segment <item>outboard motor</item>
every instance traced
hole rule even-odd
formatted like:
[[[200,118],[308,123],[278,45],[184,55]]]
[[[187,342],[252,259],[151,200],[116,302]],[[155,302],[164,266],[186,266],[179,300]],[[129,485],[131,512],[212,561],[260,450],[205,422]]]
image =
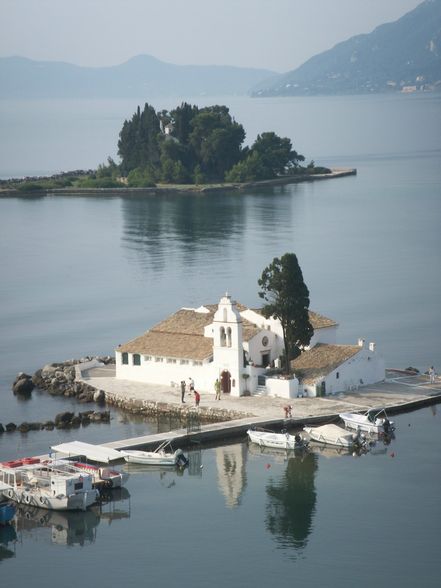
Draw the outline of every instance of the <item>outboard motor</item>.
[[[387,435],[391,433],[391,424],[390,422],[386,417],[383,422],[383,425],[384,433]]]

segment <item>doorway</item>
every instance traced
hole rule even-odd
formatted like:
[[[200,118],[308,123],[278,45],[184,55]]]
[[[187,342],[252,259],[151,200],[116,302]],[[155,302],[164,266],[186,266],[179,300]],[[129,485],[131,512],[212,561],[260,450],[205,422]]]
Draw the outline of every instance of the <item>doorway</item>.
[[[229,371],[225,370],[221,372],[221,375],[220,380],[222,393],[227,394],[231,393],[231,375]]]

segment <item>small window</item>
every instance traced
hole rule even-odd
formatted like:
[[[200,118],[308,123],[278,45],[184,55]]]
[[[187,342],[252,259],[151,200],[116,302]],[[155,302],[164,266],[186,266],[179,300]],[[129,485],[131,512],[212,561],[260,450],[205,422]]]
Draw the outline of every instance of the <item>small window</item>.
[[[144,361],[151,361],[152,359],[152,357],[148,355],[144,355]]]
[[[163,362],[163,358],[161,357],[155,357],[155,362]]]
[[[336,372],[336,379],[339,379],[339,372]]]
[[[180,365],[188,365],[189,363],[189,361],[185,359],[181,359],[180,361]]]
[[[133,354],[133,365],[138,366],[142,365],[141,364],[141,358],[139,354]]]
[[[128,353],[124,352],[123,354],[122,352],[122,364],[124,365],[128,365],[129,361],[128,360]]]
[[[200,361],[193,361],[193,366],[202,366],[202,362]]]
[[[167,358],[167,363],[172,364],[176,364],[176,359],[171,358]]]

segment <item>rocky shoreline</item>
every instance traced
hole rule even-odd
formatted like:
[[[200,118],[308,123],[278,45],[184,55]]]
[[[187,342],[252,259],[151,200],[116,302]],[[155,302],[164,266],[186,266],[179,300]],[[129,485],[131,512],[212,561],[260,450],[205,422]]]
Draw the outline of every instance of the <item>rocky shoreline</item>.
[[[209,423],[228,421],[248,416],[242,412],[224,408],[200,407],[196,414],[191,404],[177,405],[164,402],[131,398],[123,398],[117,394],[107,392],[84,381],[82,372],[91,367],[107,366],[116,364],[113,356],[88,356],[80,359],[73,359],[58,363],[51,363],[36,371],[32,376],[23,372],[19,372],[12,385],[12,392],[16,395],[29,396],[34,389],[44,390],[52,396],[75,398],[81,403],[95,403],[101,405],[105,404],[116,407],[129,413],[149,417],[165,416],[187,423],[196,415],[197,421]],[[0,433],[17,431],[26,432],[33,430],[51,430],[55,428],[71,428],[86,425],[92,422],[110,422],[110,411],[98,412],[92,410],[76,414],[69,412],[61,413],[52,420],[39,423],[23,423],[19,425],[10,422],[4,426],[0,423]]]

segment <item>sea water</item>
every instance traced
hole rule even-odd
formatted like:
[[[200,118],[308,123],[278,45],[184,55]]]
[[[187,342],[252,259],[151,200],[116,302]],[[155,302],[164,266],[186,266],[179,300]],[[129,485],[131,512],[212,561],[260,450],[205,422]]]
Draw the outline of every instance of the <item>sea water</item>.
[[[292,138],[295,149],[322,165],[357,167],[358,176],[233,194],[173,196],[42,196],[0,199],[0,423],[45,420],[64,410],[85,410],[83,405],[34,390],[29,401],[12,396],[11,384],[18,371],[32,372],[47,363],[94,354],[111,354],[116,346],[139,334],[180,307],[216,302],[227,289],[236,300],[251,306],[259,304],[257,280],[266,264],[289,250],[297,254],[311,297],[311,308],[338,321],[340,343],[355,343],[359,337],[376,342],[389,367],[441,368],[440,237],[440,97],[431,95],[268,100],[234,99],[229,104],[235,117],[246,126],[248,140],[269,129]],[[2,583],[75,586],[87,576],[89,584],[173,586],[262,586],[274,581],[332,585],[438,585],[439,570],[440,421],[436,406],[398,417],[396,440],[366,456],[357,457],[315,453],[300,459],[256,452],[245,443],[192,450],[190,468],[183,473],[132,471],[125,493],[92,512],[46,517],[44,512],[21,512],[15,532],[0,530]],[[136,105],[125,103],[0,103],[2,177],[93,166],[114,152],[121,121],[130,116]],[[112,409],[111,425],[93,425],[83,430],[3,434],[0,438],[0,460],[48,451],[49,445],[76,438],[97,443],[167,428],[167,423],[146,422]],[[228,103],[220,97],[211,103]]]

